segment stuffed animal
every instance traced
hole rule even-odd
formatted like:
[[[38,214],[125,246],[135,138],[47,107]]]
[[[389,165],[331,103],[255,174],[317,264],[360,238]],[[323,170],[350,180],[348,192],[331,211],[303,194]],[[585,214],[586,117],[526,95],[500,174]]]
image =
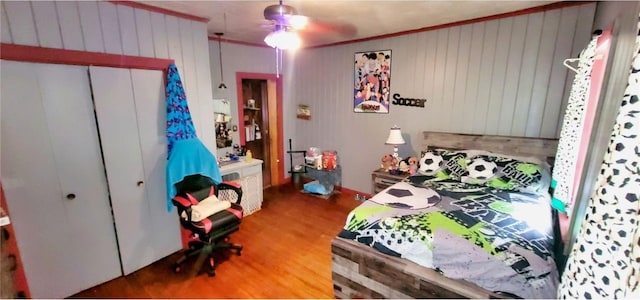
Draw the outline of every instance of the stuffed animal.
[[[400,162],[400,164],[399,169],[403,172],[407,172],[411,173],[412,166],[417,172],[418,159],[415,157],[408,157]],[[411,174],[412,175],[416,174],[415,173]]]
[[[392,169],[394,165],[394,159],[392,155],[390,154],[386,154],[382,157],[381,162],[381,167],[382,169],[387,171]]]
[[[409,171],[410,175],[414,175],[417,173],[418,165],[418,158],[416,157],[409,157],[408,161],[409,163]]]

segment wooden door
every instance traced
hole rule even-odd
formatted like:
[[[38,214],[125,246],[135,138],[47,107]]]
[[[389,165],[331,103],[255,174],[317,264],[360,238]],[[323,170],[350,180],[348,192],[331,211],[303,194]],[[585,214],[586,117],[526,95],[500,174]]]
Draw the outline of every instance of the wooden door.
[[[123,270],[125,275],[137,270],[182,248],[177,215],[166,210],[165,178],[166,156],[166,131],[162,71],[134,70],[100,67],[89,67],[96,108],[96,114],[99,127],[117,234]]]
[[[242,96],[244,100],[244,127],[249,129],[245,135],[246,145],[247,149],[252,151],[253,157],[260,159],[264,161],[263,168],[263,187],[267,187],[271,185],[271,158],[270,156],[271,146],[269,134],[270,132],[267,81],[260,79],[242,79]],[[254,106],[250,105],[250,99],[254,100]],[[256,133],[256,128],[259,128],[260,134]]]
[[[1,175],[5,194],[32,297],[37,298],[63,298],[121,275],[118,251],[109,202],[107,184],[104,171],[86,67],[37,64],[2,61],[1,76]]]

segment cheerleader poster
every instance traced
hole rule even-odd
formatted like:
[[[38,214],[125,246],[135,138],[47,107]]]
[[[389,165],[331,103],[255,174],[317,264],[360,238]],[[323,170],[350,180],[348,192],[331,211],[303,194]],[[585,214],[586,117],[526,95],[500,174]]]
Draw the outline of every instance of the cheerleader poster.
[[[354,72],[354,112],[373,113],[377,113],[388,114],[389,110],[390,80],[391,50],[382,50],[380,51],[372,51],[355,53]]]

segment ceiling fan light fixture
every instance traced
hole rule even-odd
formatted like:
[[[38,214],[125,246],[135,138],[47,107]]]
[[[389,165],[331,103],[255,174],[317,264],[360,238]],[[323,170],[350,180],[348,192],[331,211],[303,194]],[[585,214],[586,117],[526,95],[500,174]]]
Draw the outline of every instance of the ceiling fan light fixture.
[[[297,33],[293,31],[288,31],[284,29],[281,29],[271,32],[266,36],[264,40],[266,44],[273,48],[283,49],[281,50],[296,49],[301,46],[301,40]]]

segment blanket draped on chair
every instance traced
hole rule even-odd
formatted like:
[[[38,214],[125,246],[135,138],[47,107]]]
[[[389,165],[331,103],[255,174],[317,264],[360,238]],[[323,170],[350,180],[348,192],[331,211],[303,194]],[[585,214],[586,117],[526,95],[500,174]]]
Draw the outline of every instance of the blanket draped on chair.
[[[183,180],[185,176],[197,174],[203,175],[209,177],[217,184],[222,181],[216,158],[197,137],[194,125],[190,114],[184,89],[177,68],[175,64],[171,64],[168,69],[167,73],[166,90],[167,130],[168,150],[168,161],[166,167],[167,210],[171,211],[173,207],[171,200],[176,194],[175,184]]]

